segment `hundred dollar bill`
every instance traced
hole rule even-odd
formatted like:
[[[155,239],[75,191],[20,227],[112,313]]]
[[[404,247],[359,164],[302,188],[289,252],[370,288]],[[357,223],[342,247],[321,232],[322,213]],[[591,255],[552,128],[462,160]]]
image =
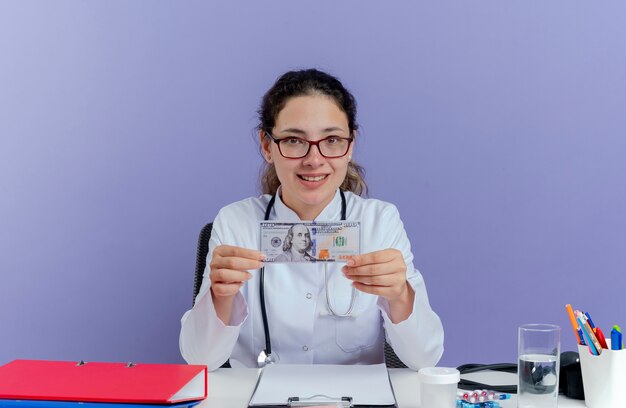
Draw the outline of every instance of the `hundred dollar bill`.
[[[360,253],[360,222],[345,221],[337,222],[303,222],[299,223],[266,221],[261,221],[260,226],[260,250],[266,257],[265,262],[274,262],[278,263],[291,262],[338,262],[345,261],[350,255],[356,255]]]

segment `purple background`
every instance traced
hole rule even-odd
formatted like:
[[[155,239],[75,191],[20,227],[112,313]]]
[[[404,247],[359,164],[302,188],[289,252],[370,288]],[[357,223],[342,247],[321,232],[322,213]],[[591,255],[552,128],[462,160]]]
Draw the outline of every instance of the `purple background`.
[[[0,1],[0,364],[19,358],[163,362],[182,362],[178,349],[179,319],[191,304],[197,233],[223,205],[257,193],[257,174],[261,160],[253,131],[259,99],[279,74],[291,68],[319,67],[339,76],[358,98],[361,132],[354,157],[366,167],[371,196],[397,204],[411,239],[417,265],[425,277],[432,306],[441,316],[447,335],[442,365],[516,361],[517,325],[530,322],[556,323],[563,327],[563,349],[575,348],[564,304],[588,310],[605,332],[614,323],[626,325],[626,31],[624,2],[554,1],[287,1]]]

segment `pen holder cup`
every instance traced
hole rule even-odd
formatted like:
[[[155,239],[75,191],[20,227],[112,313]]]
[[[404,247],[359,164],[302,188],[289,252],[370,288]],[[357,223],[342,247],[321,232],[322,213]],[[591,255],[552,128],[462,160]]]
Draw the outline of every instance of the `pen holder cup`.
[[[602,353],[597,356],[591,354],[587,346],[578,345],[585,398],[585,403],[588,408],[623,408],[625,403],[624,394],[624,384],[626,384],[626,349],[618,350],[610,350],[610,342],[607,338],[609,349],[603,349]]]

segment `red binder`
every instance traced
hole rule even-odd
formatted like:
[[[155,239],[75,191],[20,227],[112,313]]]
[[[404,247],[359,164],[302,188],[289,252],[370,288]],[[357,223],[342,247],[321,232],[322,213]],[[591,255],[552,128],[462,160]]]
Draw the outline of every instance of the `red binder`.
[[[199,365],[165,364],[139,364],[125,363],[46,361],[39,360],[15,360],[0,367],[0,399],[54,400],[94,402],[151,403],[163,404],[204,399],[207,395],[207,367]]]

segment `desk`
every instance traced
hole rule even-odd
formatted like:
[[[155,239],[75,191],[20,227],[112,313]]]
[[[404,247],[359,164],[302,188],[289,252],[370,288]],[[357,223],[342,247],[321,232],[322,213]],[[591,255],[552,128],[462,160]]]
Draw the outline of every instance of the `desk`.
[[[259,370],[250,368],[226,368],[210,372],[208,378],[209,390],[207,399],[196,407],[200,408],[246,408],[255,386]],[[406,369],[389,369],[390,376],[399,408],[420,408],[417,400],[419,392],[417,388],[418,382],[417,372]],[[492,384],[500,384],[513,383],[517,382],[515,374],[495,372],[465,374],[463,378],[486,382]],[[559,395],[559,408],[585,408],[584,402],[579,400],[573,400]],[[502,401],[501,406],[505,408],[516,408],[516,397],[514,394],[512,400]]]

